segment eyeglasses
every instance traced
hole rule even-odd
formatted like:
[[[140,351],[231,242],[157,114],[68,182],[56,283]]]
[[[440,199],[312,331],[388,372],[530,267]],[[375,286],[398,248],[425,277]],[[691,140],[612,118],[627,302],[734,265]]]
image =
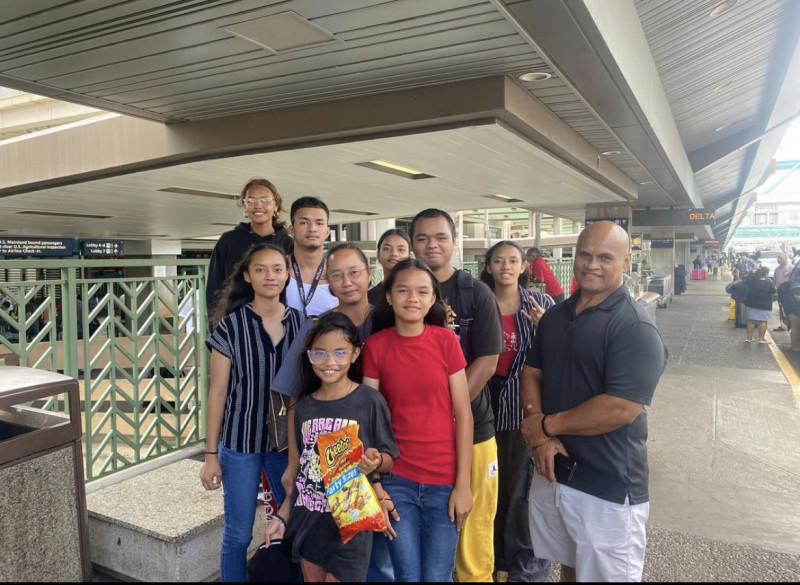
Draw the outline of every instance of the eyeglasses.
[[[336,271],[328,274],[328,280],[333,282],[337,282],[342,280],[346,276],[347,278],[352,280],[358,277],[361,273],[368,268],[365,267],[361,269],[354,269],[344,272]]]
[[[338,349],[332,352],[328,352],[324,350],[308,350],[307,353],[309,360],[312,364],[319,365],[325,364],[329,355],[335,364],[340,365],[344,365],[349,361],[349,357],[353,352],[352,350]]]
[[[257,199],[251,198],[247,198],[242,201],[246,207],[254,207],[259,204],[263,206],[273,202],[275,198],[263,198]]]

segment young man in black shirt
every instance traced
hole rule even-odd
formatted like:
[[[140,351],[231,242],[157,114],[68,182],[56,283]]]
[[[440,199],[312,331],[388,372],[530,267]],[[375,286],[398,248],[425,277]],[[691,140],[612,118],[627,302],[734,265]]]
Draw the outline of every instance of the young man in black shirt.
[[[456,269],[450,264],[455,245],[455,225],[450,215],[439,209],[427,209],[417,214],[411,224],[410,233],[414,255],[429,266],[441,284],[443,299],[448,308],[448,325],[458,335],[467,363],[467,373],[474,424],[471,481],[473,507],[460,534],[456,557],[456,575],[459,582],[491,582],[494,567],[493,535],[498,493],[497,458],[497,447],[494,435],[494,423],[487,383],[494,373],[499,355],[504,349],[501,316],[494,296],[489,287],[462,270]]]

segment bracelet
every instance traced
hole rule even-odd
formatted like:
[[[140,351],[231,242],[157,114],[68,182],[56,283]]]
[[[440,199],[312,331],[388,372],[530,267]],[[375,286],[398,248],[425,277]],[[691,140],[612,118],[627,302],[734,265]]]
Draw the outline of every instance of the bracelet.
[[[380,482],[381,480],[379,475],[378,475],[370,478],[370,482],[373,484],[381,483]]]
[[[388,497],[388,493],[384,491],[383,495],[380,497],[378,497],[378,502],[382,504],[382,503],[388,499],[391,499]]]
[[[287,526],[287,524],[285,520],[278,514],[277,513],[270,517],[276,519],[285,527]]]
[[[205,451],[205,454],[208,455],[217,455],[218,453],[218,451]]]
[[[543,432],[546,437],[550,438],[553,436],[548,433],[546,429],[545,422],[547,418],[548,414],[546,414],[542,417],[541,422],[541,427]]]
[[[379,452],[380,462],[378,466],[375,471],[379,472],[379,471],[383,466],[384,463],[383,454],[382,452]]]

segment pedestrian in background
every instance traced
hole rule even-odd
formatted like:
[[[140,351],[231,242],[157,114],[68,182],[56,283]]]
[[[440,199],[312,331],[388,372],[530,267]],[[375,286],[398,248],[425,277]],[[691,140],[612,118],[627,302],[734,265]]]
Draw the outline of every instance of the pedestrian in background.
[[[542,256],[539,248],[535,247],[529,247],[526,252],[526,257],[529,264],[529,272],[533,281],[542,282],[545,284],[545,293],[552,297],[556,303],[561,302],[565,297],[562,287],[545,260]]]

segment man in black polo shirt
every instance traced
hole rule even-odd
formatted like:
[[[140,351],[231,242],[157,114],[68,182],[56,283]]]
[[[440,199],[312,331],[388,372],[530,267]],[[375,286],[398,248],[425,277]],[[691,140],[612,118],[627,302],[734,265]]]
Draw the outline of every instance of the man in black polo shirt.
[[[649,513],[646,406],[650,403],[669,356],[660,335],[645,311],[631,297],[622,280],[631,260],[627,233],[613,222],[599,221],[585,228],[578,239],[574,271],[581,291],[546,312],[540,322],[521,377],[521,398],[527,413],[521,428],[529,448],[533,449],[536,469],[530,490],[529,511],[533,546],[539,556],[561,563],[563,581],[641,581],[646,541],[645,526]],[[558,452],[576,463],[571,479],[560,473]]]

